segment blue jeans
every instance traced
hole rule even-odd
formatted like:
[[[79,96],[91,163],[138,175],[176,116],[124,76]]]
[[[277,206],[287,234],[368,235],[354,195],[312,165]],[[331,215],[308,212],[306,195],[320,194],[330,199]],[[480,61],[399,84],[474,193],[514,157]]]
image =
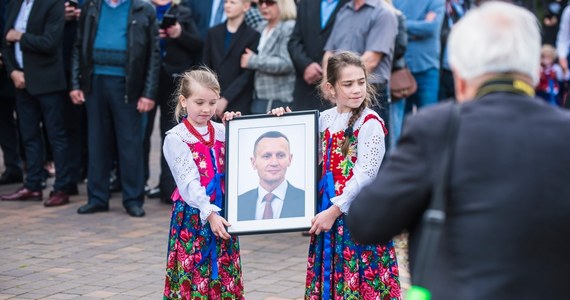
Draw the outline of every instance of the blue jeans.
[[[425,106],[429,106],[438,102],[439,82],[439,70],[436,68],[431,68],[427,70],[420,72],[412,73],[417,83],[418,88],[416,92],[412,95],[406,99],[406,113],[412,111],[414,106],[415,106],[419,109]]]

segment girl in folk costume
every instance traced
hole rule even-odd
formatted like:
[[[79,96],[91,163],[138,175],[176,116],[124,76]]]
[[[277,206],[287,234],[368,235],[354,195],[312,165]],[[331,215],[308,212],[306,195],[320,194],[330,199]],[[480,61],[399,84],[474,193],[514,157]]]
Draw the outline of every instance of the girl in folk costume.
[[[359,56],[348,52],[342,52],[329,58],[326,68],[324,88],[336,106],[321,113],[319,121],[323,161],[323,177],[319,185],[322,196],[319,205],[319,212],[312,221],[310,232],[312,236],[309,251],[306,284],[305,299],[376,299],[387,300],[400,299],[400,285],[395,250],[392,242],[385,245],[361,245],[352,240],[351,235],[345,225],[344,215],[349,212],[350,204],[362,187],[372,181],[376,176],[385,152],[384,138],[387,133],[384,122],[371,108],[374,97],[374,90],[368,83],[368,74],[365,66]]]
[[[217,101],[220,97],[220,87],[215,74],[205,68],[184,73],[181,77],[177,93],[175,115],[180,123],[167,132],[163,148],[164,155],[175,179],[177,187],[172,195],[173,205],[169,238],[164,299],[243,299],[243,287],[238,239],[229,235],[224,227],[231,225],[219,213],[222,207],[223,195],[225,126],[210,120],[215,113]],[[229,120],[240,113],[226,112],[223,120]]]

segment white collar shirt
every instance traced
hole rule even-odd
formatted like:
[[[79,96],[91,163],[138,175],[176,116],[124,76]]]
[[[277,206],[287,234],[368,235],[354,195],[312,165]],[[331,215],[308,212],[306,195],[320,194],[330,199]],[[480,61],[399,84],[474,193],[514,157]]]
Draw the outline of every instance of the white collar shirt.
[[[280,217],[286,193],[288,186],[287,180],[285,180],[275,189],[271,193],[275,196],[271,202],[271,206],[273,213],[273,218],[276,219]],[[266,204],[264,198],[269,192],[260,186],[258,188],[258,196],[256,204],[256,208],[255,219],[259,220],[263,219],[263,216]]]
[[[26,32],[29,16],[35,0],[26,0],[28,1],[23,1],[19,12],[14,25],[14,30],[24,33]],[[23,60],[23,54],[21,48],[20,42],[16,42],[14,45],[15,53],[15,57],[18,64],[21,69],[25,68],[24,67]]]

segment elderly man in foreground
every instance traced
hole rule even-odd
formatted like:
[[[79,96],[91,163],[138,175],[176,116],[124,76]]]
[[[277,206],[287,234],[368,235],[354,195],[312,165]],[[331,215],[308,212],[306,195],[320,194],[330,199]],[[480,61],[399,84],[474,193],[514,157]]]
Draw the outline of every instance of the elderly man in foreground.
[[[349,229],[356,240],[365,243],[383,243],[405,230],[410,231],[410,257],[412,268],[412,282],[416,283],[414,268],[418,260],[429,261],[428,277],[422,284],[431,294],[431,299],[568,299],[568,285],[570,277],[570,158],[567,153],[570,146],[570,114],[535,98],[533,86],[538,82],[540,55],[540,35],[537,21],[531,13],[514,5],[501,2],[489,2],[469,12],[453,29],[449,41],[449,59],[455,78],[457,104],[446,103],[428,108],[409,118],[397,148],[377,177],[354,201],[347,216]],[[421,225],[422,216],[430,203],[448,144],[453,148],[447,192],[446,217],[432,257],[423,256],[428,247],[418,248],[419,237],[427,231]],[[458,105],[460,110],[456,142],[450,142],[448,131],[454,105]]]

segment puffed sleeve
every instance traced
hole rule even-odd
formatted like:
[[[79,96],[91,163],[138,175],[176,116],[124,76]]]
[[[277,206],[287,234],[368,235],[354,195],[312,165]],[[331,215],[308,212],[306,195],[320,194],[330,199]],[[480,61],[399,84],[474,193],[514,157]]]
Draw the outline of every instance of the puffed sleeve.
[[[222,209],[210,203],[210,197],[206,194],[206,190],[200,183],[200,177],[198,169],[193,159],[192,154],[187,144],[182,141],[176,134],[168,134],[165,139],[163,150],[164,156],[168,164],[176,183],[180,195],[185,202],[192,207],[199,209],[203,225],[212,211],[217,212]]]
[[[368,184],[376,177],[385,153],[385,137],[382,125],[376,120],[370,119],[360,127],[358,136],[357,159],[353,168],[353,175],[346,183],[342,194],[332,198],[331,201],[334,205],[338,206],[343,213],[347,214],[351,203],[363,187]]]

